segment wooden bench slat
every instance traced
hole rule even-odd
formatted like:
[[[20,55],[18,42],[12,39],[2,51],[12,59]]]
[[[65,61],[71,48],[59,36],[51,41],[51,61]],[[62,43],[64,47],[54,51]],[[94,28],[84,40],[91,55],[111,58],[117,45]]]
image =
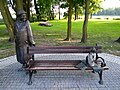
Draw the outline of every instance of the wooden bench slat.
[[[70,52],[72,51],[30,51],[29,54],[40,54],[40,53],[44,54],[57,53],[89,53],[91,51],[84,51],[86,50],[82,51],[76,51],[78,50],[74,51]],[[97,53],[101,53],[101,51],[96,51]]]
[[[81,69],[74,67],[57,67],[51,66],[53,67],[48,67],[44,66],[46,67],[36,67],[28,68],[28,70],[81,70]],[[90,67],[85,70],[92,70]]]
[[[40,47],[29,47],[29,49],[38,49],[36,50],[43,49],[90,49],[94,47],[94,48],[98,49],[102,49],[102,47],[100,46],[42,46]]]
[[[49,67],[44,66],[46,67],[41,66],[43,67],[37,67],[27,68],[27,70],[81,70],[81,69],[74,67],[53,67],[55,66]],[[84,70],[91,70],[92,72],[92,68],[90,67],[88,67]],[[108,67],[103,67],[103,70],[108,70]]]
[[[55,66],[53,67],[58,67],[67,66],[65,67],[69,66],[68,67],[72,66],[72,67],[80,63],[80,60],[34,60],[36,61],[32,61],[29,63],[31,67],[35,67],[33,66],[39,67],[40,66],[41,67],[43,66],[46,67],[44,66],[49,67]]]
[[[78,68],[72,67],[53,67],[55,66],[51,67],[45,67],[47,66],[43,67],[34,67],[30,68],[30,70],[80,70]],[[28,70],[29,70],[29,69],[28,69]]]
[[[34,54],[47,53],[88,53],[92,50],[90,49],[29,49],[29,53],[28,51],[29,54],[33,54],[36,53]],[[101,50],[99,49],[95,51],[98,53],[101,53]]]
[[[56,60],[58,61],[54,60],[37,60],[35,61],[31,61],[29,65],[31,65],[31,67],[29,67],[29,70],[68,70],[66,69],[71,70],[81,70],[75,67],[75,66],[80,63],[80,60]],[[88,67],[84,70],[92,70],[92,68],[90,67]],[[108,70],[108,67],[103,67],[104,70]]]

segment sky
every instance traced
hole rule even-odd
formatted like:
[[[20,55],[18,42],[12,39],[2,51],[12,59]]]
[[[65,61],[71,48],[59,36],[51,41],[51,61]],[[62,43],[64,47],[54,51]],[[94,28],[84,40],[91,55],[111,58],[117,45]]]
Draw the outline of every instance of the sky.
[[[120,0],[105,0],[102,5],[103,8],[108,9],[106,8],[111,8],[120,7]]]

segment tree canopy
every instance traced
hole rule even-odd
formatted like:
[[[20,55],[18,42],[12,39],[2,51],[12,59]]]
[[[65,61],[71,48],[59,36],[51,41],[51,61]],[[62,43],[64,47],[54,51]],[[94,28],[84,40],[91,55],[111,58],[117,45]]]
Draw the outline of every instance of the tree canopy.
[[[47,20],[54,19],[55,15],[54,14],[54,10],[53,10],[55,5],[59,5],[58,12],[59,10],[59,20],[60,18],[60,9],[61,7],[62,9],[64,5],[64,7],[65,8],[68,8],[67,17],[68,17],[67,30],[67,36],[65,40],[71,40],[71,30],[72,32],[71,28],[72,26],[71,24],[72,20],[71,22],[72,18],[72,15],[75,14],[75,20],[77,19],[79,14],[84,14],[84,9],[85,11],[85,18],[83,26],[83,33],[82,40],[80,41],[85,42],[87,42],[87,29],[88,17],[91,12],[92,14],[99,11],[100,9],[101,11],[100,3],[104,0],[34,0],[34,3],[37,19],[38,20],[42,20],[46,19]],[[27,12],[27,16],[30,21],[30,13],[31,1],[33,1],[33,0],[0,0],[0,10],[2,15],[8,31],[10,36],[10,41],[14,41],[14,37],[13,33],[14,27],[14,22],[15,20],[13,19],[11,14],[9,10],[9,7],[10,6],[12,7],[15,12],[16,12],[21,9],[23,9]],[[62,7],[62,5],[59,3],[64,2],[67,4],[63,5]],[[9,6],[7,5],[9,4]]]

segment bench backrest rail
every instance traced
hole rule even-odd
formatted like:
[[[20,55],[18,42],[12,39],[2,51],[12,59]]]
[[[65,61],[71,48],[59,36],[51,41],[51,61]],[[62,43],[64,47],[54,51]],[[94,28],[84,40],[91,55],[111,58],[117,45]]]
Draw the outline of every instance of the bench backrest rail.
[[[28,47],[27,52],[29,54],[38,54],[43,53],[47,54],[52,53],[87,53],[91,52],[91,51],[94,47],[96,49],[96,53],[101,53],[101,51],[102,47],[100,46],[46,46],[42,47]]]

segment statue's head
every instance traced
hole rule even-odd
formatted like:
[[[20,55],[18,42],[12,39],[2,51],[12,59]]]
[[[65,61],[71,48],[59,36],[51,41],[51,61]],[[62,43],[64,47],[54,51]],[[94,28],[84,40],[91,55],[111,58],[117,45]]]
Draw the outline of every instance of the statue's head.
[[[25,11],[21,9],[21,11],[20,9],[17,13],[17,17],[21,18],[18,20],[22,21],[26,21],[27,19],[26,12]]]
[[[96,53],[96,48],[92,48],[91,51],[92,53]]]

